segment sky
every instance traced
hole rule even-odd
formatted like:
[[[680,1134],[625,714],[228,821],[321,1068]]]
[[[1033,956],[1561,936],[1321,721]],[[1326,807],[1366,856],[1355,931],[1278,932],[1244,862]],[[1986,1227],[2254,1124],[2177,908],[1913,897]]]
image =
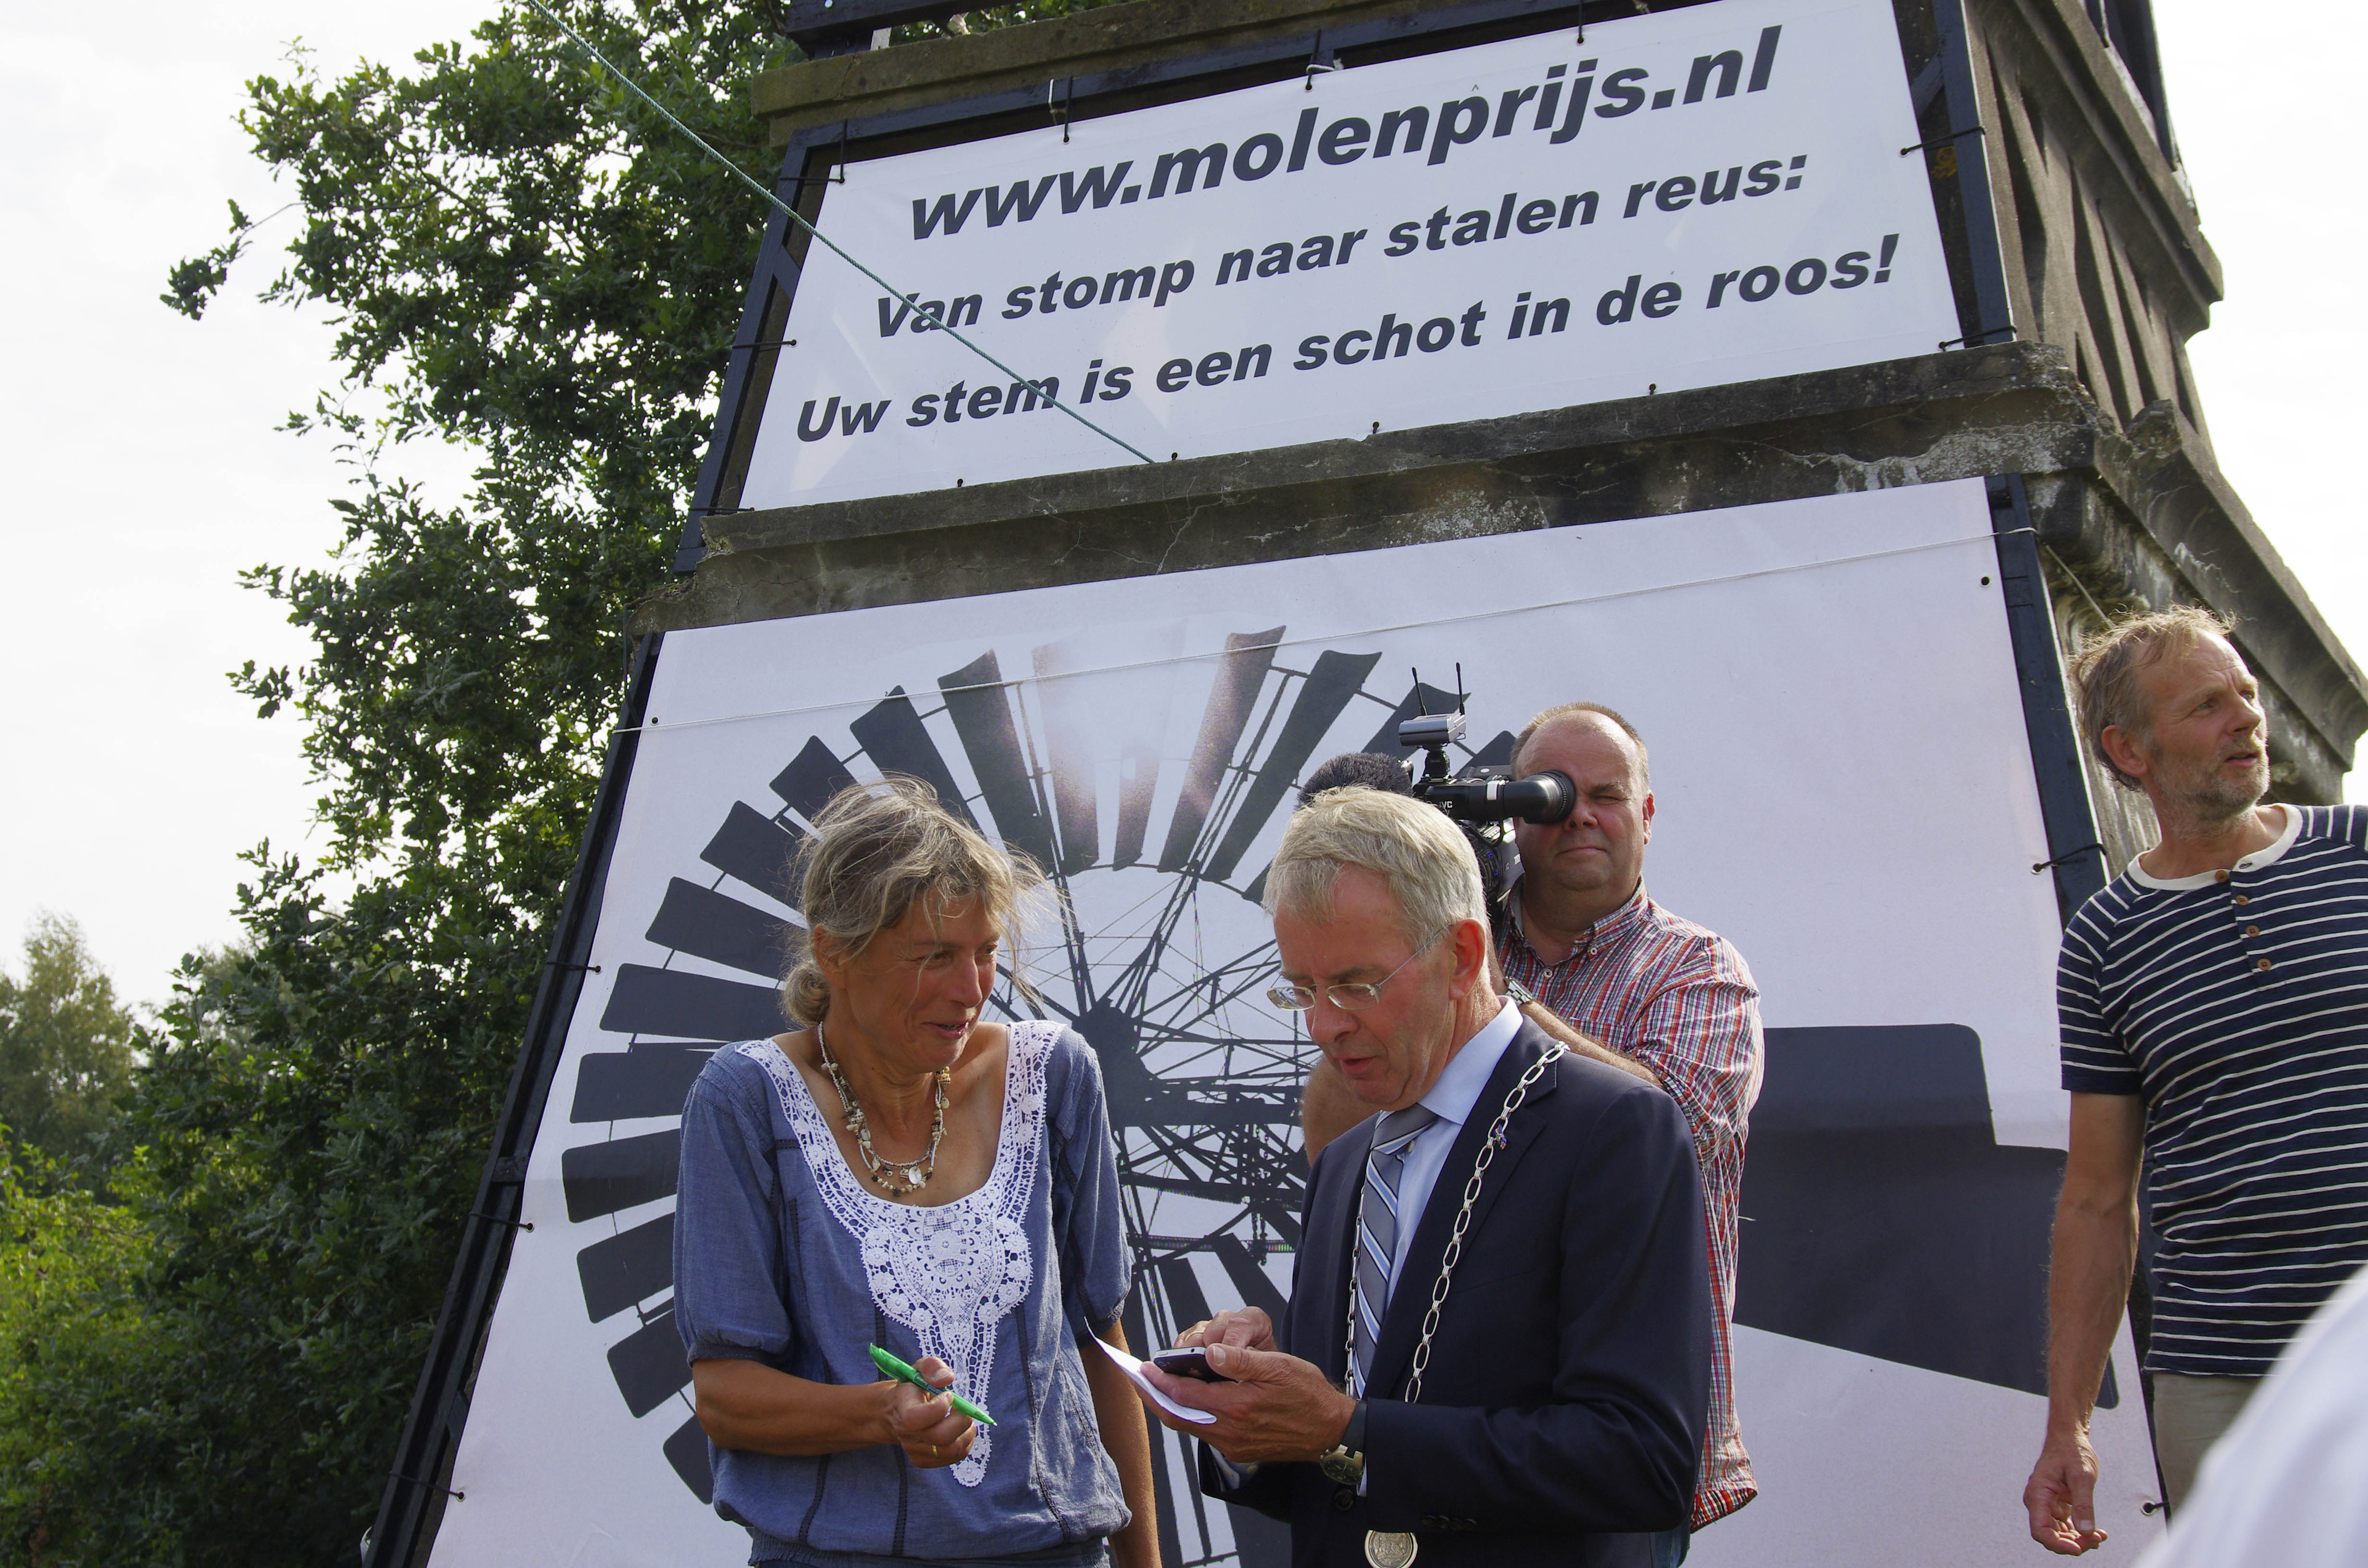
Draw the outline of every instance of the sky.
[[[244,663],[296,664],[307,649],[265,597],[238,585],[245,566],[320,563],[339,536],[328,501],[351,481],[328,442],[274,429],[329,381],[329,319],[255,302],[296,215],[270,224],[201,324],[157,302],[171,265],[221,241],[229,198],[257,217],[288,201],[234,124],[249,77],[285,73],[291,40],[330,78],[362,58],[399,62],[427,43],[460,37],[493,7],[484,0],[413,0],[402,6],[131,0],[113,6],[8,6],[0,21],[0,297],[14,302],[0,335],[0,464],[12,479],[0,510],[14,612],[15,764],[0,771],[0,963],[15,968],[21,932],[42,909],[74,916],[126,997],[161,1003],[183,952],[232,940],[240,854],[263,840],[310,858],[323,846],[294,720],[258,721],[225,677]],[[2338,261],[2360,251],[2368,208],[2342,198],[2332,150],[2347,144],[2354,43],[2368,45],[2368,9],[2330,0],[2288,0],[2276,29],[2234,26],[2226,5],[2156,0],[2172,119],[2229,295],[2190,351],[2221,467],[2348,647],[2368,653],[2368,553],[2351,517],[2351,456],[2359,439],[2340,366],[2368,357],[2368,318]],[[466,472],[465,453],[415,449],[402,468],[449,496]]]

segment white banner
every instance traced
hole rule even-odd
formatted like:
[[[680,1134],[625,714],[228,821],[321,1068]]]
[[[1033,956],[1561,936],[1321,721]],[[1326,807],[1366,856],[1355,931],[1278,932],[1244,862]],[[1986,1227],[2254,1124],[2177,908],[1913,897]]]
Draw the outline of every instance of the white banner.
[[[799,281],[742,499],[750,507],[874,495],[1110,466],[1136,460],[1048,403],[1053,395],[1155,460],[1254,449],[1926,355],[1959,333],[1923,159],[1900,152],[1918,140],[1890,0],[1728,0],[1679,9],[1376,65],[851,165],[821,206],[822,231],[902,291],[897,298],[816,244]],[[932,327],[942,319],[1018,373],[1008,376]]]
[[[838,780],[895,770],[932,777],[989,831],[1059,869],[1071,908],[1033,964],[1047,1011],[1074,1020],[1103,1060],[1141,1267],[1129,1333],[1160,1342],[1203,1311],[1288,1289],[1302,1173],[1291,1099],[1310,1048],[1264,1000],[1272,932],[1252,898],[1308,767],[1394,733],[1413,677],[1468,686],[1475,746],[1557,701],[1587,697],[1623,710],[1649,739],[1658,810],[1645,874],[1656,901],[1735,941],[1762,985],[1770,1058],[1747,1166],[1735,1388],[1762,1497],[1694,1543],[1703,1565],[1991,1564],[2029,1551],[2018,1495],[2042,1432],[2040,1291],[2066,1098],[2057,1088],[2052,980],[2057,921],[2039,812],[1983,485],[1968,482],[668,633],[603,891],[587,978],[531,1155],[519,1233],[472,1396],[433,1562],[443,1568],[736,1562],[746,1540],[700,1503],[707,1467],[670,1311],[675,1137],[682,1095],[712,1040],[781,1028],[772,978],[795,914],[784,866],[802,824]],[[2129,1542],[2151,1533],[2152,1464],[2126,1339],[2114,1352],[2118,1403],[2098,1414],[2100,1523]],[[1183,1451],[1159,1433],[1180,1560],[1281,1563],[1274,1530],[1192,1503]]]

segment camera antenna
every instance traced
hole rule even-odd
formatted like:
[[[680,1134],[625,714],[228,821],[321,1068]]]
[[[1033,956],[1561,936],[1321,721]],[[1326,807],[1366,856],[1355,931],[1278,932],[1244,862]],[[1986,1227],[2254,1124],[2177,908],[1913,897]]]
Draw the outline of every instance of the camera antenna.
[[[1415,684],[1414,703],[1417,714],[1400,722],[1396,733],[1401,748],[1423,750],[1427,760],[1418,782],[1447,779],[1452,771],[1445,748],[1462,738],[1464,728],[1460,688],[1458,710],[1451,713],[1429,714],[1418,668],[1409,666]],[[1456,666],[1459,689],[1461,685],[1460,664]]]

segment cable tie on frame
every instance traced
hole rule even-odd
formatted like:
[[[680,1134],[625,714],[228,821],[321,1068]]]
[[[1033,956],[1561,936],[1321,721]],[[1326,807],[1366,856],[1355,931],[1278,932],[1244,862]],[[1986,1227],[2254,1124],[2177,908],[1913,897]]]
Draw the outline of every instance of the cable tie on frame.
[[[1945,350],[1959,345],[1972,347],[2001,335],[2019,335],[2019,328],[2011,323],[2003,326],[1989,329],[1955,339],[1942,340],[1936,345],[1938,350]]]
[[[457,1501],[465,1500],[465,1493],[447,1487],[438,1486],[401,1471],[391,1470],[388,1473],[391,1478],[442,1494]]]
[[[1978,124],[1966,129],[1951,132],[1940,137],[1900,149],[1899,155],[1905,157],[1917,152],[1951,144],[1968,136],[1986,136],[1986,127]]]

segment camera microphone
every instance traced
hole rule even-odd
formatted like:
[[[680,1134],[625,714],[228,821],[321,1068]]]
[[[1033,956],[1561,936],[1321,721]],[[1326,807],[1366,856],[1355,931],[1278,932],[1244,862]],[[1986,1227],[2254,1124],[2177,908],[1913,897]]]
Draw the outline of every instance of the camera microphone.
[[[1385,753],[1363,752],[1338,755],[1319,766],[1310,775],[1300,797],[1301,805],[1308,804],[1317,795],[1332,789],[1360,786],[1384,791],[1409,795],[1417,793],[1406,766]]]

